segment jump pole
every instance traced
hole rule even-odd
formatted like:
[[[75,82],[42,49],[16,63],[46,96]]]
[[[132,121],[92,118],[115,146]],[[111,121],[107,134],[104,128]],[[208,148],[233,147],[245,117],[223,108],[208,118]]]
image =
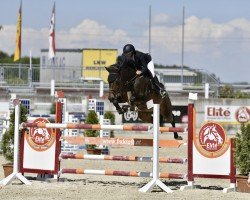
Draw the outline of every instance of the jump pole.
[[[61,154],[60,156],[60,160],[65,159],[74,159],[99,160],[105,160],[122,161],[126,161],[145,162],[152,162],[154,158],[150,157],[131,156],[127,156],[113,155],[114,156],[106,155],[91,155],[80,153],[74,154],[70,154],[66,153],[68,154]],[[164,163],[172,163],[185,164],[187,163],[187,159],[185,158],[175,158],[159,157],[159,162]]]
[[[19,171],[19,128],[20,110],[20,103],[19,99],[15,99],[14,98],[13,103],[15,107],[15,119],[14,136],[14,158],[13,169],[13,173],[11,174],[0,182],[1,185],[7,185],[11,183],[15,178],[19,179],[20,181],[27,185],[31,185],[31,182],[26,179]]]
[[[153,179],[147,184],[140,189],[139,190],[139,191],[144,193],[147,192],[151,192],[154,186],[158,186],[163,190],[168,193],[172,193],[173,191],[162,182],[159,178],[159,113],[159,104],[154,104],[153,111],[154,114],[153,119],[153,125],[154,123],[153,132],[154,133],[153,140]]]

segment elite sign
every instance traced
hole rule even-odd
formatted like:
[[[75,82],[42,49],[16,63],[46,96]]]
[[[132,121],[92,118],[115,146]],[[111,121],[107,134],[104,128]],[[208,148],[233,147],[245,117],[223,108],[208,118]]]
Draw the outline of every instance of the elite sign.
[[[223,123],[250,123],[250,106],[228,106],[208,105],[210,106],[205,106],[205,121],[213,121]]]

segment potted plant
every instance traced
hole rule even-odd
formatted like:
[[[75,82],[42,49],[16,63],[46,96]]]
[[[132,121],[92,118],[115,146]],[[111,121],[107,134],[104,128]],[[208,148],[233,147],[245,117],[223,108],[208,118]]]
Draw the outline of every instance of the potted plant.
[[[248,182],[250,179],[250,131],[250,124],[242,124],[241,126],[241,130],[236,135],[236,151],[235,153],[236,167],[240,174],[236,176],[237,186],[237,191],[242,192],[246,192],[250,193],[250,182]]]
[[[13,111],[10,116],[10,121],[9,128],[3,135],[1,143],[2,148],[4,157],[8,163],[4,164],[3,165],[5,177],[6,177],[12,173],[13,172],[13,168],[14,150],[14,132],[15,116],[15,112]],[[27,115],[26,117],[27,112],[26,107],[23,105],[21,105],[20,108],[20,122],[26,122],[27,120]]]
[[[94,110],[90,110],[87,116],[85,123],[88,124],[98,124],[99,122],[98,117],[95,111]],[[88,144],[86,146],[86,150],[88,154],[101,154],[101,149],[98,149],[96,145],[92,145]],[[86,130],[84,134],[85,137],[95,137],[99,136],[99,131],[95,130]]]
[[[104,115],[105,120],[106,119],[110,119],[111,125],[114,125],[115,123],[115,114],[110,111],[106,111]],[[112,129],[110,132],[110,138],[114,138],[114,132]]]

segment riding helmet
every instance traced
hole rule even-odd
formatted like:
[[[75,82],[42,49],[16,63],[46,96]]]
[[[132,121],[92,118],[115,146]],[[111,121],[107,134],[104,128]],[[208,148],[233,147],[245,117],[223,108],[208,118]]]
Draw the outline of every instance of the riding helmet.
[[[131,44],[126,44],[123,48],[123,54],[126,54],[131,52],[135,53],[135,47]]]

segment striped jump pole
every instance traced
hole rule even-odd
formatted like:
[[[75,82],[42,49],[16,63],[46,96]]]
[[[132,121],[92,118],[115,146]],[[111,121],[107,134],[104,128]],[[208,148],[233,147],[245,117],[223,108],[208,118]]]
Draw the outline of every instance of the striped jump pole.
[[[143,172],[131,171],[105,170],[96,170],[79,168],[77,169],[70,169],[66,168],[60,170],[60,174],[66,174],[64,173],[73,174],[82,174],[97,175],[101,175],[118,176],[122,176],[139,177],[153,177],[153,176],[152,172]],[[165,173],[164,173],[159,173],[159,178],[164,178],[181,179],[186,179],[186,174]]]
[[[162,133],[163,132],[176,132],[183,133],[187,133],[187,128],[177,127],[159,127],[159,131]]]
[[[133,131],[148,131],[152,129],[152,126],[140,125],[109,125],[91,124],[85,124],[67,123],[63,124],[59,123],[46,123],[40,122],[42,123],[22,123],[21,126],[23,128],[48,128],[71,129],[76,129],[95,130],[114,130]]]
[[[91,124],[87,124],[67,123],[64,124],[60,123],[45,123],[41,122],[39,123],[22,123],[21,126],[23,128],[50,128],[69,129],[76,129],[95,130],[114,130],[133,131],[148,131],[152,130],[152,126],[142,125],[111,125]],[[176,127],[159,127],[160,132],[179,132],[179,133],[183,132],[187,132],[187,130],[186,128]]]
[[[146,162],[152,162],[154,158],[150,157],[146,157],[132,156],[120,156],[112,155],[114,156],[104,155],[91,155],[79,153],[80,154],[61,154],[60,157],[62,159],[78,159],[97,160],[104,160],[123,161],[127,161]],[[159,157],[159,162],[164,163],[174,163],[183,164],[187,163],[187,159],[185,158],[175,158]]]

